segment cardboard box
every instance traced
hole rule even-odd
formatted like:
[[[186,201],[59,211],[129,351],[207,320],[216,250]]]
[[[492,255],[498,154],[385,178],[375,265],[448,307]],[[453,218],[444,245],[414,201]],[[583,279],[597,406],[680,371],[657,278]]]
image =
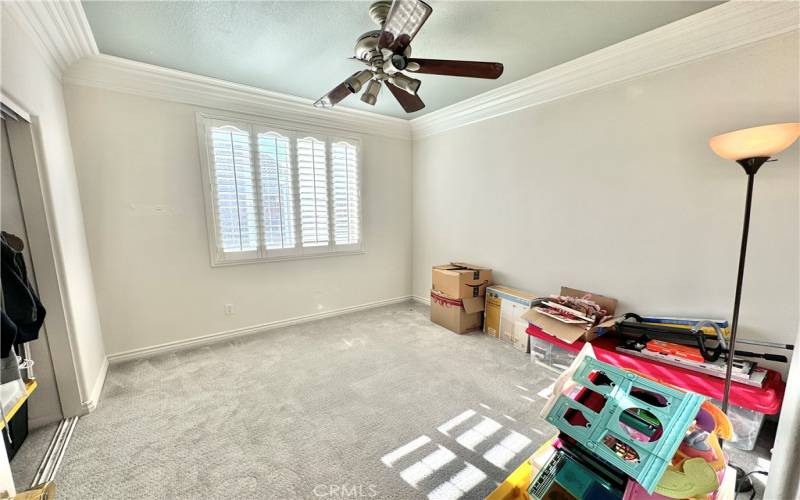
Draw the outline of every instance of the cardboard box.
[[[431,321],[459,334],[474,330],[480,329],[483,316],[484,304],[484,297],[453,298],[432,290],[430,311],[431,315]]]
[[[615,320],[611,319],[593,327],[587,331],[584,326],[564,323],[558,320],[539,313],[534,308],[523,314],[523,318],[540,328],[543,332],[558,338],[563,341],[570,344],[580,339],[590,341],[596,338],[606,329],[614,325]],[[600,295],[562,286],[560,295],[580,298],[588,295],[606,311],[609,316],[614,316],[618,300]]]
[[[486,290],[486,302],[484,314],[484,333],[514,345],[515,333],[515,324],[530,308],[537,295],[502,286],[489,286]],[[527,339],[525,351],[527,353]]]
[[[447,296],[452,298],[481,297],[485,295],[486,287],[491,283],[492,273],[491,269],[464,263],[454,262],[449,264],[434,266],[432,270],[432,289]]]
[[[487,293],[485,301],[484,321],[483,330],[485,333],[499,339],[501,316],[501,309],[502,299],[496,294]]]
[[[512,343],[514,347],[522,352],[526,353],[530,353],[530,336],[527,332],[528,322],[520,317],[520,318],[515,321],[514,325]]]

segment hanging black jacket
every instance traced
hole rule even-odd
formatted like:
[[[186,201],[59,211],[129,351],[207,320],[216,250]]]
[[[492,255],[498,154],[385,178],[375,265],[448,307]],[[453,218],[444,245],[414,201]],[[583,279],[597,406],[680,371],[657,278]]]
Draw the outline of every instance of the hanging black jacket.
[[[45,310],[27,276],[27,272],[22,253],[24,245],[21,239],[3,231],[0,235],[0,278],[2,282],[3,303],[2,326],[2,344],[0,351],[0,357],[7,357],[13,344],[29,342],[36,339],[45,317]]]
[[[0,314],[2,322],[1,328],[2,330],[0,336],[3,339],[0,348],[0,358],[7,358],[15,341],[18,330],[15,323],[8,317],[4,311],[0,311]],[[6,379],[1,381],[5,383]]]

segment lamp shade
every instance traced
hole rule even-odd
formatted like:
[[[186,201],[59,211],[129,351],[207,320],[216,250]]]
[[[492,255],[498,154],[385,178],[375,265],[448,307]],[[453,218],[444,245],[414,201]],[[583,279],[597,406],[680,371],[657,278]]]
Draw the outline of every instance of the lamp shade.
[[[770,157],[785,150],[800,137],[800,123],[782,123],[739,130],[719,135],[710,139],[709,146],[720,157],[731,160],[739,160],[757,157]]]

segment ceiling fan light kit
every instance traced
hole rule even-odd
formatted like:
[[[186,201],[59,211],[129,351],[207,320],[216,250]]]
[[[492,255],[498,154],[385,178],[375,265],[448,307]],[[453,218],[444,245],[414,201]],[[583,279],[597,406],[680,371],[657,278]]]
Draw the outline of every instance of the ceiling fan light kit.
[[[412,95],[416,95],[418,90],[421,85],[421,80],[411,78],[401,73],[395,73],[390,79],[391,83]]]
[[[376,80],[371,80],[368,85],[364,93],[362,94],[361,99],[364,102],[370,105],[374,105],[376,102],[378,93],[380,92],[381,86],[380,81]]]
[[[368,68],[354,74],[315,102],[314,106],[320,108],[331,108],[350,95],[359,92],[366,84],[367,87],[360,100],[373,106],[384,83],[406,112],[411,113],[423,109],[425,104],[417,94],[422,82],[403,73],[402,71],[460,77],[496,79],[502,75],[504,65],[494,62],[461,61],[411,58],[411,42],[432,12],[432,8],[422,0],[380,0],[370,5],[369,12],[371,19],[382,28],[366,32],[357,39],[354,49],[354,59],[364,63]]]
[[[346,80],[346,84],[352,93],[356,93],[360,91],[362,87],[372,79],[373,73],[369,70],[363,70],[357,73],[356,73]]]

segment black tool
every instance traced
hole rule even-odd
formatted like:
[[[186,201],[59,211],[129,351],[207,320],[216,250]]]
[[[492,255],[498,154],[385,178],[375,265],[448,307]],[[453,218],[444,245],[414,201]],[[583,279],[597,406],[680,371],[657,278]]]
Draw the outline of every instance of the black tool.
[[[781,362],[785,363],[789,361],[786,356],[767,353],[752,353],[754,352],[736,350],[733,355],[740,357],[755,358],[759,358],[770,361]],[[722,358],[727,359],[727,350]]]
[[[699,328],[695,328],[690,330],[667,326],[647,324],[643,324],[640,316],[634,313],[627,313],[617,323],[617,332],[622,336],[635,339],[639,342],[645,343],[649,340],[658,340],[697,347],[706,361],[716,361],[721,358],[726,359],[729,351],[723,344],[722,338],[706,333]],[[786,356],[766,353],[758,353],[735,350],[734,356],[753,358],[760,358],[765,360],[785,363],[789,361]],[[790,344],[784,347],[794,349]],[[711,347],[707,343],[717,343]],[[751,344],[758,345],[756,341],[752,341]]]

